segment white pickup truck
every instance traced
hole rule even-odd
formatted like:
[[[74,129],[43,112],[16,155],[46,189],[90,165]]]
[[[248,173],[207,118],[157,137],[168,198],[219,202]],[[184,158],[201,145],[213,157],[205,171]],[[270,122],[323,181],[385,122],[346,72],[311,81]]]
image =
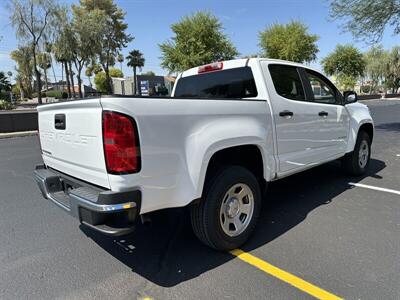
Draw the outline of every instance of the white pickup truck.
[[[270,182],[340,158],[346,170],[353,175],[362,175],[368,168],[374,131],[373,121],[367,107],[357,102],[357,95],[353,92],[345,92],[343,96],[328,79],[316,71],[296,63],[268,59],[253,58],[219,62],[194,68],[181,73],[178,77],[171,98],[111,96],[38,106],[40,142],[44,165],[36,167],[35,178],[44,196],[76,217],[84,224],[105,234],[120,235],[132,232],[139,217],[146,218],[147,214],[160,209],[190,206],[193,230],[200,240],[214,249],[223,250],[233,249],[246,241],[256,225],[265,188]]]

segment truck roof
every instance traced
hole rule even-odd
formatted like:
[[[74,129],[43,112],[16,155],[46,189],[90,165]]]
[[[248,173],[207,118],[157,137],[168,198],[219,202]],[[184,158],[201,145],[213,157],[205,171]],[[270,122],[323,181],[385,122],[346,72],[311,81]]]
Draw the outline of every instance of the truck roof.
[[[314,70],[314,69],[308,66],[306,66],[302,64],[290,61],[282,60],[278,59],[260,58],[244,58],[242,59],[232,59],[234,60],[221,61],[223,64],[223,68],[224,70],[229,69],[243,67],[247,66],[250,62],[266,61],[279,63],[282,64],[295,66],[300,67],[306,67],[306,68]],[[185,77],[195,75],[199,74],[198,73],[199,67],[194,67],[183,72],[177,77]]]

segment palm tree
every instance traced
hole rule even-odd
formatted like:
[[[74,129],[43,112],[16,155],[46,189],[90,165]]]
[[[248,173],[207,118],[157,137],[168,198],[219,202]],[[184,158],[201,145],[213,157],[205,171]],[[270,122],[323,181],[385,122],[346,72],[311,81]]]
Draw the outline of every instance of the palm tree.
[[[117,57],[117,60],[120,64],[120,68],[122,73],[122,64],[124,60],[124,57],[120,52]]]
[[[43,52],[38,54],[38,66],[44,71],[45,81],[46,91],[48,91],[48,80],[47,71],[51,66],[51,56],[47,52]]]
[[[33,63],[31,58],[31,54],[29,46],[24,46],[26,47],[21,47],[11,52],[10,56],[16,63],[17,78],[16,79],[22,91],[21,94],[22,100],[24,97],[31,98],[33,89],[32,83],[33,71]]]
[[[145,62],[145,58],[144,58],[142,53],[138,50],[132,50],[126,58],[128,61],[127,66],[131,67],[133,68],[134,78],[134,95],[138,94],[137,93],[137,80],[136,71],[137,67],[143,67]]]
[[[45,52],[46,53],[48,54],[50,59],[50,63],[52,70],[54,79],[54,83],[57,83],[57,79],[55,74],[55,70],[54,67],[52,54],[53,48],[53,44],[47,41],[46,41],[44,46]]]

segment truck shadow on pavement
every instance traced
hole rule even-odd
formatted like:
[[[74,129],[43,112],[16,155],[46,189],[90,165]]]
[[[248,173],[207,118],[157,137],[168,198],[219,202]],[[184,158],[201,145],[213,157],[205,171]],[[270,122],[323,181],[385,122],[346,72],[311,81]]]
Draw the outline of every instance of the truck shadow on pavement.
[[[379,130],[379,129],[384,130],[391,132],[400,132],[400,123],[384,123],[382,124],[376,125],[375,128]]]
[[[81,230],[101,247],[136,273],[157,285],[164,287],[171,287],[196,277],[235,258],[228,253],[216,252],[205,246],[197,240],[192,231],[187,209],[168,209],[153,214],[153,223],[149,226],[140,224],[132,235],[121,237],[108,237],[97,233],[81,225]],[[366,176],[358,178],[349,178],[344,175],[337,161],[278,181],[270,184],[269,189],[265,197],[258,225],[254,234],[242,249],[249,251],[260,247],[272,241],[287,232],[306,219],[310,212],[322,205],[329,205],[335,197],[350,188],[348,181],[357,182],[370,175],[378,179],[377,173],[386,167],[385,162],[371,158],[369,171]]]

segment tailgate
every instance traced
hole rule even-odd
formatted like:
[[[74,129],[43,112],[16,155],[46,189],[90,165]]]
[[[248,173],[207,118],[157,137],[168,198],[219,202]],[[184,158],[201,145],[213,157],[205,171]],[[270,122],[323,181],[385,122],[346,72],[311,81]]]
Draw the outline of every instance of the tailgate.
[[[102,130],[102,108],[100,103],[100,99],[91,99],[89,100],[81,100],[40,106],[37,108],[38,112],[39,131],[44,163],[48,166],[66,174],[91,183],[107,188],[109,187],[108,175],[106,169],[103,147]]]

